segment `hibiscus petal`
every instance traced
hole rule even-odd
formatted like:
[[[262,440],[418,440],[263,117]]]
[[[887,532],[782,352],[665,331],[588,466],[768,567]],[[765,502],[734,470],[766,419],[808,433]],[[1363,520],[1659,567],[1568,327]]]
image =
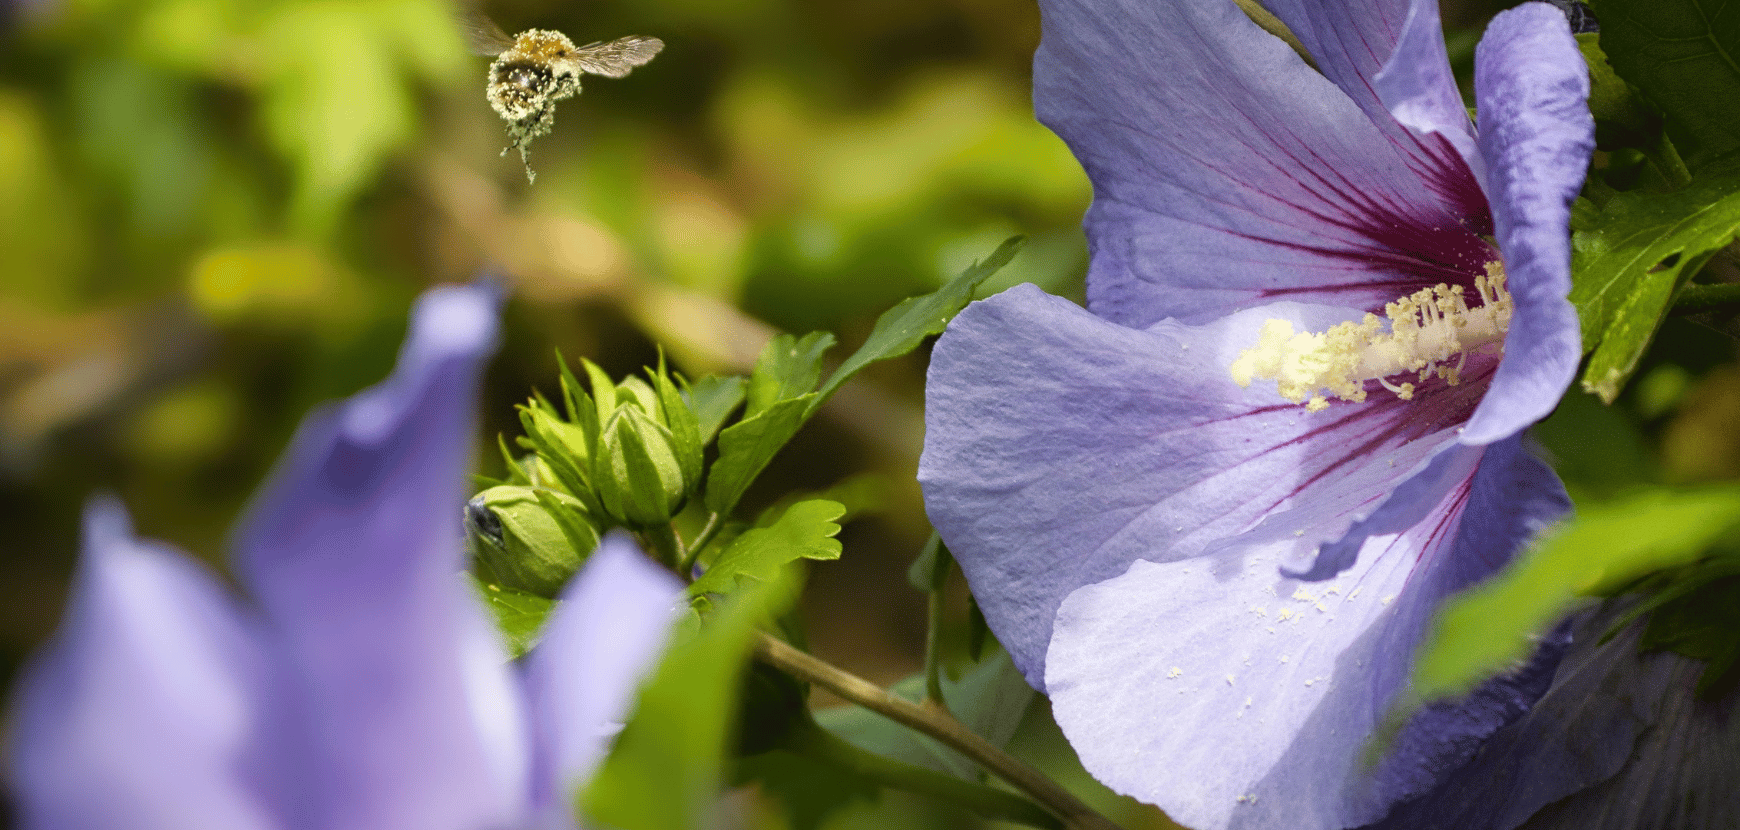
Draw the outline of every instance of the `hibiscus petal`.
[[[1525,448],[1523,438],[1517,437],[1486,446],[1467,492],[1467,500],[1455,522],[1456,541],[1443,562],[1425,562],[1420,575],[1411,578],[1410,589],[1419,593],[1401,597],[1417,613],[1405,614],[1386,627],[1376,644],[1372,685],[1384,699],[1404,684],[1413,654],[1441,600],[1477,584],[1506,566],[1519,551],[1571,510],[1570,498],[1553,470]],[[1485,682],[1470,698],[1457,704],[1438,703],[1426,708],[1403,729],[1391,754],[1380,767],[1382,805],[1424,794],[1446,774],[1466,761],[1486,735],[1523,713],[1545,691],[1570,640],[1568,627],[1545,636],[1529,662],[1520,670]]]
[[[1485,184],[1484,163],[1476,150],[1475,131],[1450,68],[1441,25],[1437,0],[1414,0],[1409,5],[1404,25],[1382,70],[1374,79],[1376,92],[1396,121],[1423,136],[1438,136],[1448,143],[1477,180]]]
[[[1570,383],[1582,351],[1576,312],[1567,299],[1570,288],[1569,207],[1583,181],[1593,147],[1593,121],[1586,103],[1589,89],[1588,72],[1563,14],[1547,4],[1528,3],[1495,16],[1476,52],[1476,91],[1479,104],[1480,152],[1486,160],[1497,239],[1503,254],[1515,311],[1505,343],[1505,356],[1480,407],[1468,423],[1462,441],[1474,444],[1488,443],[1512,434],[1549,413]]]
[[[1265,300],[1282,299],[1373,309],[1413,290],[1478,272],[1491,253],[1456,210],[1462,203],[1435,192],[1412,162],[1343,92],[1249,20],[1228,0],[1172,0],[1168,2],[1049,0],[1043,3],[1043,38],[1035,60],[1035,107],[1040,118],[1068,142],[1095,184],[1095,200],[1086,220],[1093,249],[1089,280],[1090,305],[1098,315],[1138,328],[1169,316],[1198,323]]]
[[[1448,492],[1426,520],[1400,534],[1367,537],[1356,564],[1328,582],[1301,583],[1278,574],[1275,563],[1286,552],[1274,543],[1250,545],[1183,562],[1136,562],[1124,575],[1071,593],[1060,608],[1048,659],[1047,680],[1055,717],[1090,772],[1114,789],[1158,805],[1175,820],[1200,830],[1229,827],[1337,830],[1379,818],[1396,800],[1421,793],[1469,756],[1482,737],[1514,717],[1546,686],[1552,655],[1518,677],[1502,679],[1461,705],[1430,711],[1408,726],[1396,750],[1369,775],[1361,764],[1366,745],[1406,676],[1413,648],[1442,597],[1490,573],[1521,546],[1542,517],[1524,514],[1552,498],[1510,499],[1543,483],[1540,464],[1510,442],[1491,447],[1474,477]]]
[[[653,667],[668,638],[683,589],[677,577],[650,561],[625,534],[609,534],[566,589],[537,646],[527,658],[526,681],[534,721],[537,725],[534,783],[537,806],[565,824],[572,821],[570,795],[577,784],[589,778],[630,709],[641,680]]]
[[[28,667],[17,689],[8,756],[9,775],[21,827],[155,830],[216,827],[241,829],[295,827],[282,794],[295,790],[297,766],[276,753],[275,730],[280,730],[256,624],[209,572],[177,552],[134,538],[122,507],[100,499],[87,508],[83,557],[76,575],[66,617],[53,641]]]
[[[495,296],[485,287],[446,287],[420,298],[396,370],[385,382],[307,418],[238,532],[236,564],[240,579],[257,599],[276,641],[298,672],[298,689],[310,703],[326,755],[319,795],[329,813],[327,827],[384,830],[504,826],[525,808],[527,752],[519,694],[497,635],[476,597],[460,576],[464,566],[461,521],[465,475],[475,426],[473,401],[484,362],[493,349]]]
[[[1369,539],[1359,563],[1328,583],[1303,584],[1278,575],[1274,546],[1256,546],[1201,559],[1167,563],[1136,562],[1125,575],[1075,591],[1062,605],[1048,658],[1047,680],[1054,716],[1089,772],[1116,791],[1157,805],[1176,821],[1198,830],[1233,827],[1308,830],[1346,827],[1354,816],[1343,789],[1355,776],[1360,751],[1382,716],[1369,661],[1379,629],[1407,607],[1399,603],[1418,555],[1431,555],[1438,542],[1433,526],[1404,536]]]
[[[1377,103],[1374,81],[1394,51],[1410,14],[1410,6],[1427,4],[1435,23],[1437,8],[1431,0],[1305,0],[1267,0],[1263,5],[1286,25],[1311,54],[1319,69],[1360,104]]]
[[[1320,547],[1308,569],[1291,568],[1287,562],[1281,563],[1283,575],[1308,581],[1319,581],[1331,578],[1354,564],[1368,537],[1401,533],[1425,520],[1452,487],[1458,486],[1472,475],[1483,453],[1479,449],[1457,445],[1441,452],[1431,460],[1423,470],[1396,488],[1376,511],[1365,518],[1354,523],[1343,537]]]
[[[1264,5],[1285,22],[1312,55],[1320,69],[1366,112],[1375,124],[1412,157],[1416,170],[1465,214],[1485,213],[1486,207],[1472,173],[1481,164],[1475,149],[1474,130],[1447,60],[1436,0],[1272,0]]]
[[[1283,317],[1318,330],[1352,312],[1278,302],[1196,328],[1168,321],[1143,332],[1105,321],[1027,284],[966,308],[936,344],[927,385],[926,447],[918,470],[931,519],[961,564],[991,626],[1030,682],[1040,687],[1055,610],[1071,590],[1121,574],[1138,558],[1161,561],[1193,556],[1240,533],[1241,543],[1276,542],[1293,565],[1305,564],[1320,543],[1338,538],[1455,435],[1410,417],[1409,404],[1386,395],[1313,413],[1277,398],[1272,382],[1241,390],[1226,368],[1268,318]]]
[[[1643,624],[1634,624],[1607,642],[1601,641],[1622,607],[1586,616],[1551,688],[1529,713],[1489,739],[1479,756],[1427,797],[1402,806],[1377,827],[1391,830],[1510,830],[1525,823],[1540,830],[1722,830],[1740,822],[1740,722],[1734,715],[1732,694],[1724,700],[1699,700],[1695,688],[1706,664],[1671,652],[1637,653]]]

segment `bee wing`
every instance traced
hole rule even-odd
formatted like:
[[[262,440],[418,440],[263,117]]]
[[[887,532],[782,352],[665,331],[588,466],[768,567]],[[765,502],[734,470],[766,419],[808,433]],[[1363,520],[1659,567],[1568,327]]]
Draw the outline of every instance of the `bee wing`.
[[[468,2],[461,2],[455,13],[455,18],[464,36],[470,51],[474,54],[493,57],[511,48],[514,42],[496,23]]]
[[[582,71],[611,78],[619,78],[627,75],[632,69],[648,62],[661,51],[664,45],[659,38],[635,35],[604,42],[589,43],[576,49],[575,59]]]

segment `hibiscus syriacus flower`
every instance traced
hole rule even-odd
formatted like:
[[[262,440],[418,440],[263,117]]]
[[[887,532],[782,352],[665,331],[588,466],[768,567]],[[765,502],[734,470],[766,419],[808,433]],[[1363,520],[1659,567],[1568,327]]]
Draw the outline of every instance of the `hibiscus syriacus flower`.
[[[1530,2],[1495,17],[1475,55],[1479,130],[1471,124],[1447,64],[1433,0],[1277,0],[1267,3],[1311,53],[1316,69],[1225,0],[1041,0],[1044,37],[1034,64],[1037,115],[1068,142],[1093,180],[1087,310],[1024,285],[967,308],[937,343],[930,371],[922,478],[929,514],[965,571],[988,621],[1031,683],[1050,694],[1057,719],[1091,773],[1193,827],[1343,828],[1380,820],[1394,804],[1423,794],[1544,691],[1565,638],[1557,637],[1512,676],[1490,682],[1462,705],[1429,708],[1404,728],[1394,750],[1368,769],[1361,754],[1408,673],[1412,649],[1440,600],[1501,568],[1526,540],[1569,508],[1557,477],[1523,448],[1521,431],[1555,407],[1581,354],[1569,290],[1568,205],[1581,183],[1593,143],[1586,69],[1562,14]]]
[[[8,775],[23,828],[471,830],[572,825],[572,795],[602,757],[612,724],[625,714],[640,678],[659,652],[681,590],[675,578],[644,559],[624,537],[607,540],[570,584],[539,645],[520,666],[511,662],[482,602],[466,579],[461,519],[478,381],[495,340],[495,298],[484,288],[435,289],[420,300],[396,371],[386,382],[308,418],[237,533],[233,564],[243,599],[188,557],[133,535],[120,505],[99,499],[87,510],[82,558],[62,628],[22,677],[11,718]]]

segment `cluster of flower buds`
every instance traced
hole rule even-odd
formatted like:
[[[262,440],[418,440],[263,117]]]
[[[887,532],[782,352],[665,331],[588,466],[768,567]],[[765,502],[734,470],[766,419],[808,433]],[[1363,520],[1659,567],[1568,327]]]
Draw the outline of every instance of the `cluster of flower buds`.
[[[703,440],[696,415],[663,363],[644,380],[632,376],[616,384],[594,363],[581,361],[593,393],[587,394],[572,373],[563,366],[561,411],[540,394],[519,408],[524,434],[517,442],[532,454],[510,461],[510,480],[480,492],[468,505],[466,523],[478,564],[501,585],[550,597],[576,571],[586,553],[594,549],[603,530],[617,525],[638,531],[669,523],[696,490],[702,477]]]

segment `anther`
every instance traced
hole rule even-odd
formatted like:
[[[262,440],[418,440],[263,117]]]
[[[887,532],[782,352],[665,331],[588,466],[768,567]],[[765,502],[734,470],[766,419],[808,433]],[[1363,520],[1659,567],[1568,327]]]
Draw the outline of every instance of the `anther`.
[[[1462,289],[1440,284],[1385,304],[1385,319],[1369,313],[1360,322],[1344,322],[1321,333],[1295,333],[1290,322],[1277,319],[1265,321],[1255,347],[1243,351],[1228,370],[1240,387],[1247,387],[1256,379],[1274,379],[1280,396],[1313,412],[1327,408],[1330,398],[1357,403],[1366,399],[1365,381],[1374,380],[1402,400],[1411,400],[1417,390],[1415,383],[1389,381],[1390,376],[1412,373],[1421,384],[1437,375],[1450,385],[1460,384],[1468,352],[1501,353],[1513,306],[1501,262],[1489,262],[1473,284],[1481,304],[1471,308],[1465,301]]]

